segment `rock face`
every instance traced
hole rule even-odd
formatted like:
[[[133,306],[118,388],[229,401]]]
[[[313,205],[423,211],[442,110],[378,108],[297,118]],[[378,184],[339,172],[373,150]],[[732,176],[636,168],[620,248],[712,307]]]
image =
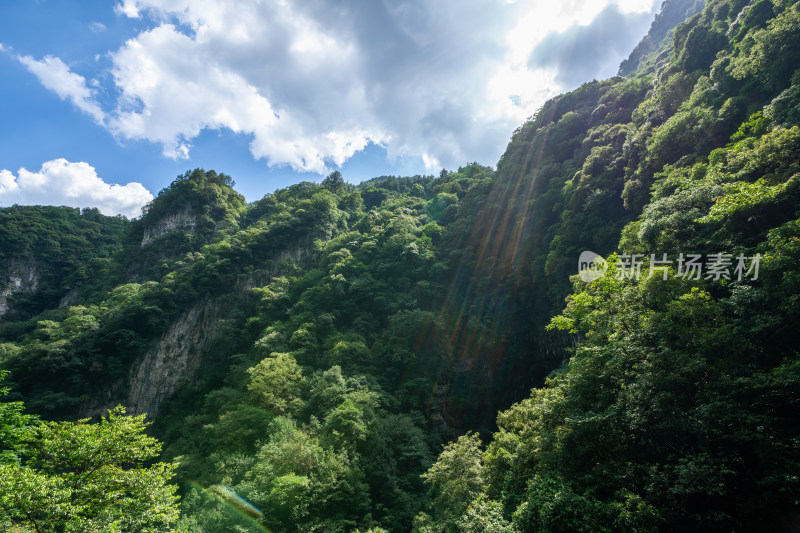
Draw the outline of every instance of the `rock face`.
[[[81,416],[90,417],[101,415],[118,404],[124,405],[130,414],[146,414],[152,418],[160,412],[162,404],[183,388],[194,382],[201,367],[207,360],[207,349],[218,333],[220,320],[225,316],[224,306],[215,301],[206,301],[194,305],[179,317],[159,339],[133,366],[125,379],[120,380],[97,392],[91,400],[81,408]],[[244,280],[237,286],[237,290],[246,292],[253,288],[265,285],[277,276],[282,275],[287,263],[301,263],[314,254],[314,249],[306,240],[277,253],[264,265],[264,269]]]
[[[126,379],[112,383],[106,388],[100,391],[86,404],[81,408],[81,416],[89,417],[105,415],[106,411],[119,404],[125,405],[129,414],[146,414],[152,417],[158,414],[162,404],[180,389],[193,381],[204,360],[205,349],[218,331],[220,313],[219,306],[212,303],[208,302],[192,306],[188,311],[181,315],[153,346],[131,369]]]
[[[308,259],[314,256],[315,251],[310,241],[306,239],[291,247],[287,247],[265,262],[261,270],[255,273],[251,273],[248,277],[237,285],[238,290],[247,291],[255,287],[262,287],[268,284],[275,278],[284,275],[286,271],[287,262],[292,262],[296,265],[301,265]]]
[[[77,300],[78,296],[78,291],[74,289],[64,295],[60,300],[58,306],[60,308],[64,308],[69,306]]]
[[[158,238],[168,233],[177,229],[186,229],[192,231],[196,225],[196,217],[188,209],[174,213],[161,219],[155,224],[144,229],[141,245],[143,247],[149,244]]]
[[[23,292],[35,293],[38,288],[40,281],[40,275],[38,267],[36,263],[32,261],[19,261],[12,259],[8,264],[6,271],[6,278],[4,288],[0,289],[0,318],[11,310],[8,301],[8,297],[16,293]]]
[[[203,351],[218,329],[219,311],[213,303],[194,306],[180,317],[161,338],[155,346],[151,348],[132,370],[129,378],[128,397],[124,403],[133,414],[147,413],[151,417],[158,413],[162,402],[174,394],[178,389],[192,381],[203,360]]]

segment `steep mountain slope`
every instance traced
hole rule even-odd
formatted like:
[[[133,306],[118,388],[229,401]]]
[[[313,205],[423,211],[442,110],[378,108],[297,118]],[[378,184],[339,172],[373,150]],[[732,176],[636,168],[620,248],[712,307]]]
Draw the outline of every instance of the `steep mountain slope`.
[[[671,42],[664,42],[672,30],[680,23],[690,18],[702,10],[705,4],[704,0],[666,0],[662,4],[658,13],[647,34],[631,53],[628,58],[621,63],[618,74],[624,76],[630,75],[643,68],[646,61],[655,51],[664,54],[671,52]],[[650,66],[658,62],[658,58],[653,58]]]
[[[147,207],[143,218],[101,231],[124,233],[119,244],[103,248],[106,236],[70,253],[70,261],[83,262],[95,245],[103,266],[73,285],[52,285],[75,294],[60,308],[54,300],[2,317],[0,363],[12,371],[13,393],[36,412],[61,419],[97,414],[119,402],[152,416],[168,460],[176,459],[183,493],[183,524],[192,531],[343,531],[380,526],[392,531],[525,531],[790,530],[798,517],[797,330],[798,157],[800,140],[800,7],[792,1],[711,0],[628,76],[590,83],[550,101],[515,132],[496,170],[473,164],[435,176],[381,177],[353,188],[334,172],[320,184],[300,183],[246,206],[226,175],[198,170],[180,176]],[[664,12],[627,66],[639,61],[692,6],[677,1],[664,3]],[[610,258],[605,275],[588,284],[576,278],[578,257],[586,249]],[[696,279],[678,275],[678,253],[716,257]],[[646,275],[651,261],[669,254],[673,274],[635,277],[631,268],[633,253]]]
[[[76,297],[75,290],[106,269],[111,254],[120,247],[119,242],[129,222],[121,217],[105,217],[95,209],[78,209],[43,206],[16,206],[0,209],[0,301],[0,317],[11,319],[29,318],[47,309],[66,305]]]
[[[558,160],[564,173],[544,166],[547,156],[564,144],[554,130],[564,118],[553,102],[544,108],[554,119],[541,122],[540,115],[517,133],[497,171],[500,183],[506,157],[533,162],[534,180],[549,179],[537,189],[556,191],[545,206],[554,206],[563,216],[550,227],[549,254],[540,279],[553,279],[547,289],[558,289],[557,272],[573,271],[580,249],[598,250],[610,259],[604,274],[589,283],[575,276],[565,312],[551,321],[551,327],[581,337],[572,357],[542,388],[498,417],[499,429],[483,454],[472,435],[463,436],[448,448],[426,475],[439,506],[417,519],[420,529],[469,530],[483,527],[511,531],[795,531],[798,521],[798,377],[798,285],[795,270],[798,248],[799,68],[800,9],[796,2],[710,1],[699,15],[675,29],[672,56],[652,73],[640,72],[638,80],[653,83],[613,142],[592,143],[605,129],[584,117],[589,132],[579,149],[566,150]],[[543,247],[549,234],[536,231],[531,246]],[[542,150],[530,141],[538,137],[553,146]],[[546,219],[544,210],[531,212],[535,220]],[[597,106],[591,115],[607,113],[607,106]],[[586,85],[569,97],[589,93]],[[618,244],[613,233],[624,224]],[[514,190],[528,181],[511,181]]]
[[[408,525],[422,503],[420,474],[430,462],[433,446],[454,429],[446,403],[452,392],[447,382],[438,382],[455,365],[448,356],[441,324],[434,313],[447,267],[440,259],[443,228],[459,202],[457,190],[491,176],[493,171],[474,165],[444,176],[370,183],[359,192],[334,173],[320,185],[304,183],[274,193],[244,209],[227,177],[199,170],[180,177],[154,200],[142,219],[133,222],[105,278],[95,284],[118,284],[113,290],[88,292],[73,305],[13,324],[4,344],[4,366],[11,369],[17,392],[34,411],[52,416],[94,415],[121,401],[132,411],[153,414],[170,447],[167,453],[184,455],[184,476],[208,484],[217,482],[214,465],[231,454],[253,454],[271,426],[283,420],[326,421],[319,434],[309,433],[308,439],[323,440],[326,451],[355,454],[378,465],[383,454],[408,456],[387,472],[350,467],[363,504],[350,507],[345,520],[358,521],[371,507],[368,488],[381,515]],[[302,383],[320,382],[297,391],[300,409],[285,410],[251,391],[260,381],[245,371],[274,360],[303,370]],[[351,435],[350,408],[370,427]],[[420,333],[427,332],[435,344],[426,345]],[[409,187],[406,194],[394,190],[399,183]],[[410,443],[404,452],[394,438]]]

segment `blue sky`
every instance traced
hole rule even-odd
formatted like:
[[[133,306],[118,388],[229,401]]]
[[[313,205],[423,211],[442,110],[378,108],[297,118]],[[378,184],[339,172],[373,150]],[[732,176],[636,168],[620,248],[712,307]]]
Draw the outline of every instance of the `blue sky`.
[[[144,203],[184,171],[199,167],[231,174],[248,201],[301,180],[318,181],[331,170],[340,170],[347,181],[358,182],[375,176],[435,173],[474,161],[494,166],[514,130],[549,98],[594,78],[609,77],[646,31],[660,2],[653,0],[428,0],[343,1],[315,0],[294,3],[276,0],[123,0],[119,2],[40,0],[0,3],[0,122],[0,204],[45,204],[100,207],[103,213],[136,216]]]

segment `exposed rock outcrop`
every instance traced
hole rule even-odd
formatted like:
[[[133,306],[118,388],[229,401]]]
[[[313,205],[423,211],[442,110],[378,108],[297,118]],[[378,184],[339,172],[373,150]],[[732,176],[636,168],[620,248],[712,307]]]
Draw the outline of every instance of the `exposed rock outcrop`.
[[[39,286],[40,280],[40,275],[38,265],[33,261],[27,260],[19,261],[13,259],[9,261],[6,271],[4,288],[0,289],[0,318],[12,310],[8,302],[8,297],[16,293],[22,292],[35,293]]]
[[[141,244],[142,248],[151,243],[160,237],[178,229],[184,229],[193,231],[196,225],[196,216],[186,209],[164,217],[151,226],[145,228]]]
[[[132,368],[124,384],[120,382],[114,383],[100,393],[87,405],[82,408],[83,416],[95,416],[105,414],[106,410],[120,403],[124,405],[132,415],[145,413],[152,417],[158,414],[164,401],[171,397],[179,390],[194,380],[203,361],[207,346],[217,333],[220,314],[219,306],[211,302],[195,305],[177,319],[158,341]]]
[[[203,352],[217,330],[219,315],[217,306],[211,303],[196,305],[181,316],[131,371],[128,388],[129,392],[125,405],[135,414],[146,413],[151,416],[156,416],[163,401],[171,396],[180,388],[193,380],[203,360]]]
[[[208,301],[194,305],[179,317],[159,339],[132,367],[126,379],[117,381],[95,395],[90,402],[81,408],[82,416],[101,416],[109,409],[121,403],[133,414],[147,413],[151,418],[159,413],[164,402],[196,379],[201,366],[206,360],[207,348],[217,335],[219,321],[225,314],[219,303]],[[301,264],[314,255],[314,248],[308,240],[304,240],[296,245],[280,251],[267,261],[262,269],[254,272],[247,278],[239,282],[237,289],[243,291],[268,284],[272,279],[283,274],[290,263]]]
[[[268,284],[275,278],[286,274],[287,262],[292,262],[296,265],[303,265],[306,261],[314,256],[314,249],[310,239],[304,239],[303,241],[294,246],[282,250],[276,255],[268,260],[261,269],[250,273],[248,277],[242,281],[237,286],[238,290],[248,291],[256,287],[262,287]]]

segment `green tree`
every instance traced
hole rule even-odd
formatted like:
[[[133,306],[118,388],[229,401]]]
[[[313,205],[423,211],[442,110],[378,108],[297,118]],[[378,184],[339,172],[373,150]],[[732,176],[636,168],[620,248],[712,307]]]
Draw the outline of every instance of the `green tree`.
[[[479,497],[469,505],[468,509],[458,521],[458,527],[460,532],[469,533],[516,533],[517,529],[504,518],[502,511],[502,505],[498,502]]]
[[[149,464],[160,453],[161,443],[145,434],[144,416],[126,416],[124,408],[118,406],[97,424],[90,424],[87,419],[74,422],[41,422],[33,426],[26,438],[20,461],[0,464],[0,508],[7,519],[0,519],[0,527],[16,530],[41,532],[71,531],[78,532],[158,532],[174,531],[173,525],[178,519],[178,499],[176,486],[168,484],[176,465],[161,462]]]
[[[322,182],[322,186],[332,191],[333,192],[337,192],[344,188],[345,184],[342,174],[338,171],[332,171]]]
[[[292,355],[281,353],[273,353],[272,355],[264,359],[255,366],[249,369],[250,379],[248,389],[253,395],[257,403],[277,415],[292,414],[296,413],[303,405],[300,395],[302,384],[304,380],[301,369]]]
[[[28,440],[34,428],[35,416],[23,414],[24,406],[23,402],[0,402],[0,464],[18,464],[25,441]],[[0,392],[0,399],[9,393],[9,387],[1,387]],[[0,370],[0,383],[7,378],[9,372]]]
[[[331,443],[342,447],[355,446],[361,444],[369,435],[369,425],[374,419],[378,403],[377,393],[367,390],[356,390],[348,393],[344,401],[329,412],[325,417],[323,427],[324,434]]]
[[[470,504],[482,491],[485,480],[485,473],[481,458],[481,442],[477,433],[471,433],[459,437],[457,441],[447,444],[434,465],[421,476],[431,486],[430,491],[434,498],[434,508],[448,531],[456,531],[455,521],[464,514]]]

